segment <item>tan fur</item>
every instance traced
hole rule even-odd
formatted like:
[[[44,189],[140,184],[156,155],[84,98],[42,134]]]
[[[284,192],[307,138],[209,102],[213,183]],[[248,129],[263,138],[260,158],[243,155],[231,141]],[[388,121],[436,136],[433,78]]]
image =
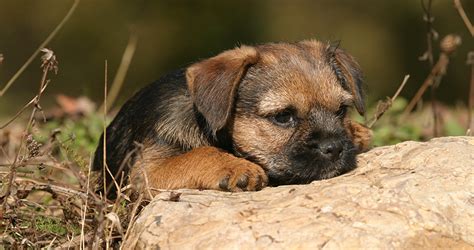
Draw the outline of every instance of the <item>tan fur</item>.
[[[144,166],[144,171],[135,170],[131,175],[135,184],[135,188],[143,191],[150,188],[153,194],[156,189],[177,189],[181,188],[202,189],[222,189],[220,183],[223,179],[229,178],[227,187],[228,191],[258,190],[266,186],[268,179],[261,167],[244,159],[236,157],[214,147],[199,147],[186,153],[173,156],[165,157],[163,153],[154,152],[158,158],[153,161],[149,159],[138,164]],[[238,182],[248,177],[248,185],[244,188],[238,186]],[[150,184],[147,188],[145,181]]]
[[[272,152],[276,154],[281,151],[281,147],[288,141],[291,136],[292,132],[287,130],[277,128],[267,121],[263,119],[240,117],[236,117],[233,128],[233,134],[235,146],[241,150],[247,152],[252,152],[256,158],[255,160],[262,166],[267,166],[268,162],[267,155],[261,155],[260,152]]]
[[[372,139],[373,134],[371,130],[365,126],[359,123],[346,119],[345,124],[346,128],[348,132],[352,137],[353,138],[353,142],[357,147],[360,152],[363,152],[369,150]]]
[[[321,105],[331,110],[336,111],[342,103],[352,104],[353,100],[353,96],[341,87],[330,67],[325,61],[321,61],[316,65],[312,65],[304,60],[303,56],[297,56],[303,52],[297,50],[292,46],[283,44],[271,45],[265,45],[264,50],[260,50],[260,58],[262,58],[262,63],[268,65],[268,67],[284,67],[292,69],[291,73],[278,76],[274,82],[275,87],[265,98],[262,102],[260,112],[264,113],[271,109],[280,106],[294,105],[304,115],[315,105]],[[308,45],[304,53],[311,55],[317,58],[322,56],[324,47],[320,42],[310,41],[306,41],[302,44]]]
[[[263,166],[267,165],[266,156],[258,157],[258,152],[271,152],[278,154],[281,150],[281,146],[288,142],[294,131],[277,127],[263,117],[287,106],[295,107],[301,119],[306,119],[310,112],[316,105],[335,113],[342,104],[349,105],[353,104],[353,96],[342,88],[328,64],[323,61],[316,65],[311,65],[301,56],[297,56],[302,53],[292,45],[278,44],[270,44],[259,50],[262,64],[269,68],[279,67],[292,69],[290,74],[281,74],[272,79],[273,88],[262,96],[258,111],[259,116],[250,118],[245,116],[240,116],[238,109],[233,126],[234,141],[237,147],[247,152],[253,152],[257,157],[257,161]],[[312,41],[305,41],[306,48],[305,52],[317,58],[321,58],[324,47],[320,42]],[[367,142],[364,134],[353,134],[365,138],[356,140],[366,144],[370,143],[370,136]]]

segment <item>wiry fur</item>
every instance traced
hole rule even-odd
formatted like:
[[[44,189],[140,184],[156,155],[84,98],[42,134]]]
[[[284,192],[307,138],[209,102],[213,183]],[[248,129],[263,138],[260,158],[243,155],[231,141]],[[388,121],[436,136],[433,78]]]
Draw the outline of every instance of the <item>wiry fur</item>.
[[[355,106],[359,113],[364,113],[361,71],[352,57],[340,49],[314,40],[290,44],[285,43],[267,44],[254,47],[244,46],[225,52],[168,75],[141,90],[125,104],[107,129],[107,165],[115,177],[128,176],[136,190],[143,190],[146,184],[152,188],[185,188],[218,189],[231,191],[258,190],[268,184],[272,185],[304,183],[319,179],[328,178],[347,172],[355,167],[355,154],[369,146],[370,130],[348,119],[345,114],[346,107]],[[93,168],[97,171],[102,169],[102,138],[95,155]],[[107,186],[112,184],[112,176],[106,175]],[[291,119],[289,123],[279,123],[282,117]],[[132,155],[126,163],[122,164],[127,155]],[[110,197],[114,196],[115,190],[112,185]]]

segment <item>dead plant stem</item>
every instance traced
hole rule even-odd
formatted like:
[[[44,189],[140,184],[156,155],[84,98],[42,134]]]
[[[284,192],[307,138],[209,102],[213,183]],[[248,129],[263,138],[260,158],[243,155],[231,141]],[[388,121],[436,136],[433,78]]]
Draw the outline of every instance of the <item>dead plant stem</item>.
[[[80,249],[85,249],[85,235],[84,231],[85,223],[88,206],[88,200],[90,188],[90,180],[91,168],[92,168],[91,165],[88,169],[87,181],[86,188],[86,195],[85,204],[83,209],[83,213],[81,223],[80,245]]]
[[[454,5],[463,21],[465,25],[469,31],[472,37],[473,36],[474,38],[474,26],[473,26],[465,12],[460,0],[454,0]]]
[[[45,66],[43,69],[43,74],[41,79],[39,91],[35,98],[33,98],[35,104],[32,111],[29,119],[27,125],[24,130],[21,138],[19,147],[13,162],[10,167],[9,172],[9,176],[8,180],[6,184],[6,189],[2,206],[2,213],[4,214],[6,210],[7,206],[8,197],[10,196],[13,183],[16,177],[17,167],[22,148],[23,148],[24,142],[29,130],[33,123],[36,112],[39,107],[39,101],[44,90],[47,85],[46,81],[48,73],[51,68],[52,64],[45,64]]]
[[[427,88],[433,84],[440,78],[445,74],[447,66],[448,66],[449,62],[449,57],[446,53],[442,53],[439,58],[437,62],[433,67],[428,76],[420,87],[415,95],[407,106],[404,111],[404,116],[411,112],[415,106],[421,98],[425,92]]]
[[[426,6],[424,0],[422,0],[422,5],[424,13],[424,17],[427,25],[426,39],[427,43],[427,50],[428,62],[431,69],[434,63],[433,48],[433,40],[437,40],[436,39],[433,34],[437,34],[433,28],[434,17],[432,17],[431,10],[432,4],[432,0],[428,0],[428,4]],[[438,113],[437,106],[436,91],[439,81],[434,84],[430,84],[430,91],[432,111],[433,121],[433,136],[436,137],[438,136]]]
[[[106,128],[107,108],[107,93],[108,77],[107,79],[108,71],[108,65],[107,60],[105,60],[104,77],[104,102],[103,109],[104,113],[103,120],[103,146],[102,151],[103,149],[103,156],[102,163],[103,167],[102,171],[103,187],[103,193],[105,197],[105,195],[107,190],[106,185],[106,178],[107,174],[106,167],[106,154],[107,156],[106,147]],[[103,198],[106,199],[106,197]]]
[[[468,53],[467,64],[471,66],[471,71],[470,88],[468,100],[468,135],[474,135],[474,123],[473,114],[472,114],[474,110],[474,51],[472,51]]]
[[[138,40],[137,34],[132,30],[125,50],[122,56],[121,62],[118,68],[113,81],[109,92],[107,98],[107,103],[104,102],[98,110],[103,110],[105,105],[107,105],[107,110],[110,110],[116,100],[125,80],[126,75],[129,68],[135,52]]]
[[[16,80],[33,61],[36,57],[41,51],[41,49],[45,48],[49,43],[56,35],[73,14],[77,7],[80,1],[81,0],[74,0],[74,2],[71,7],[67,13],[61,21],[49,35],[39,46],[34,52],[22,66],[13,76],[6,84],[4,88],[0,91],[0,96],[1,98]]]
[[[407,82],[410,77],[410,75],[405,75],[405,76],[402,82],[394,95],[387,101],[380,104],[378,106],[376,113],[374,114],[374,118],[371,120],[367,126],[370,128],[374,127],[373,126],[387,110],[391,107],[393,103],[399,95],[403,89]]]
[[[0,129],[3,129],[9,125],[15,120],[29,107],[33,104],[37,105],[39,102],[39,97],[37,94],[33,99],[22,107],[11,119],[7,121],[4,125],[0,126]],[[47,82],[41,88],[39,93],[41,94],[44,92],[48,85],[49,81],[45,81]]]

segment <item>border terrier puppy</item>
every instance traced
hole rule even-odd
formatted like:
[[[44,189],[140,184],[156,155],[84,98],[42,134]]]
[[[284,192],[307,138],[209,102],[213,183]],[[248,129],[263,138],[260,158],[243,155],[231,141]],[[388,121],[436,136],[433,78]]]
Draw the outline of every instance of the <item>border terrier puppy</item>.
[[[190,188],[195,189],[213,189],[229,191],[242,191],[259,190],[268,185],[302,184],[339,175],[356,168],[356,154],[368,148],[372,132],[362,125],[350,120],[346,114],[353,105],[360,114],[365,112],[361,70],[352,57],[338,47],[314,40],[308,40],[295,43],[273,43],[256,46],[241,46],[172,73],[145,87],[125,103],[106,131],[106,184],[110,190],[109,197],[115,197],[116,186],[112,177],[119,183],[121,179],[130,181],[135,190],[141,192],[144,188],[165,189]],[[93,170],[103,172],[103,134],[94,158]]]

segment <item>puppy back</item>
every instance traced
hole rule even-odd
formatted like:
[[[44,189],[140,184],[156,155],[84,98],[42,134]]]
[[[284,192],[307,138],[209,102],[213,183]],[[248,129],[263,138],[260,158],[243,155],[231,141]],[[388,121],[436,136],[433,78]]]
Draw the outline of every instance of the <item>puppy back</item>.
[[[126,102],[106,129],[106,164],[112,175],[116,176],[117,183],[122,177],[126,178],[140,153],[145,144],[152,144],[156,147],[172,145],[185,150],[206,140],[195,117],[192,102],[187,91],[186,80],[183,68],[163,77],[142,89]],[[102,133],[97,147],[92,166],[92,170],[102,172],[103,168],[104,148],[104,137]],[[106,186],[113,185],[109,193],[109,198],[115,198],[116,192],[111,175],[106,173]],[[103,179],[100,178],[98,191],[103,191]]]

